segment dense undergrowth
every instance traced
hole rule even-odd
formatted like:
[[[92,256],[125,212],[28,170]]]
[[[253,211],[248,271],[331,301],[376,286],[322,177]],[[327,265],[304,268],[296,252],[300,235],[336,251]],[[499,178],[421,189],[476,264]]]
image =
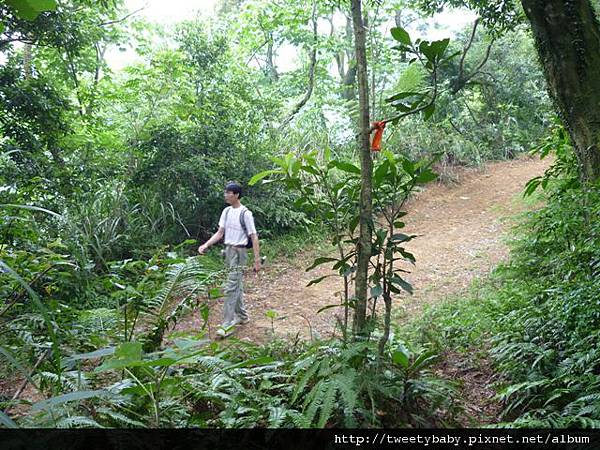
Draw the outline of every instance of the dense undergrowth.
[[[502,425],[522,427],[600,427],[600,190],[597,185],[582,189],[567,169],[574,166],[565,163],[564,154],[560,154],[549,174],[561,177],[541,177],[537,182],[545,181],[547,201],[543,208],[529,213],[515,231],[510,261],[496,270],[488,280],[480,281],[473,288],[471,295],[433,308],[413,330],[428,342],[434,341],[438,350],[457,348],[492,360],[503,381],[497,384],[498,398],[503,404]]]

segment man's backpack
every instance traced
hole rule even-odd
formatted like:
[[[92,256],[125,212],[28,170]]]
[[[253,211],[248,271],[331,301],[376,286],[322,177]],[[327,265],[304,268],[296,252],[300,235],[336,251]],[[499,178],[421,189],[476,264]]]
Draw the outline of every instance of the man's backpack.
[[[246,226],[244,218],[245,213],[248,211],[247,208],[244,207],[240,214],[240,225],[242,228],[247,238],[247,243],[246,241],[245,248],[248,248],[246,249],[252,248],[252,241],[250,237],[248,235]],[[228,207],[225,212],[225,217],[224,224],[225,222],[225,227],[226,229],[228,214],[229,212],[231,207]]]

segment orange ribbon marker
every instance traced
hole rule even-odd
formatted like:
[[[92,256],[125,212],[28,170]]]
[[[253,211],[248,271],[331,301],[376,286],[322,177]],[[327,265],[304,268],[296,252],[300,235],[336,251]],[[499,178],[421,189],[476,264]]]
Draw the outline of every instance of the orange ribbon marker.
[[[371,143],[371,152],[379,152],[381,149],[381,144],[382,138],[386,123],[385,121],[381,121],[377,122],[372,122],[372,129],[375,133]]]

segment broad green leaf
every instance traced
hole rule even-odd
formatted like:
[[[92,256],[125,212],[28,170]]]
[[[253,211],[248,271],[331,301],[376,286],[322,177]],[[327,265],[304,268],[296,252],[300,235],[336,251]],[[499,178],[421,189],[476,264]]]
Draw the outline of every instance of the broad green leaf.
[[[313,262],[305,271],[309,271],[318,266],[329,262],[339,261],[338,260],[337,258],[323,257],[317,257]]]
[[[373,180],[376,186],[380,185],[383,181],[385,176],[388,172],[389,167],[389,163],[387,159],[384,162],[377,167],[373,176]]]
[[[390,30],[393,37],[396,40],[407,46],[411,45],[411,39],[409,33],[404,29],[400,27],[395,27]]]
[[[407,242],[413,239],[415,237],[414,236],[401,233],[397,233],[392,236],[391,240],[396,243]]]
[[[438,355],[431,351],[425,351],[418,356],[413,363],[410,370],[417,371],[422,370],[437,359]]]
[[[62,405],[62,404],[74,401],[80,401],[86,399],[107,396],[111,394],[105,390],[90,390],[88,391],[80,391],[72,392],[67,394],[61,395],[45,400],[36,403],[31,406],[31,411],[36,411],[45,410],[54,406]]]
[[[432,117],[435,111],[435,105],[434,103],[430,103],[423,111],[423,119],[426,121]]]
[[[438,60],[441,59],[447,48],[449,44],[450,40],[449,38],[445,38],[445,39],[434,41],[431,44],[431,48],[437,57]]]
[[[6,3],[13,8],[19,17],[28,20],[33,20],[42,12],[56,10],[57,4],[55,0],[6,0]]]
[[[393,284],[400,286],[401,288],[407,292],[412,295],[413,294],[413,290],[412,285],[397,275],[394,275],[391,280]]]
[[[379,284],[373,286],[370,291],[371,297],[372,298],[376,298],[382,295],[383,291],[383,287]]]
[[[417,176],[416,181],[418,183],[427,183],[437,179],[437,174],[428,169],[428,170],[423,171]]]
[[[115,354],[115,347],[106,347],[108,348],[101,349],[91,352],[72,355],[66,358],[62,362],[62,367],[66,367],[67,364],[74,361],[95,359]]]
[[[312,280],[307,284],[307,287],[314,285],[319,283],[325,279],[332,276],[333,275],[325,275]]]
[[[130,367],[144,365],[145,363],[142,359],[143,352],[142,349],[142,343],[134,342],[124,342],[117,347],[112,358],[106,361],[95,370],[98,372],[113,369],[122,369],[126,367]]]
[[[319,174],[318,170],[311,166],[307,165],[303,165],[301,168],[301,170],[312,174],[316,176],[319,176]]]
[[[216,299],[217,298],[222,298],[223,296],[222,289],[218,287],[214,287],[214,288],[209,289],[208,293],[210,298]]]
[[[405,368],[408,368],[409,364],[410,354],[409,350],[403,345],[401,343],[392,354],[392,359],[394,363],[400,365]]]
[[[349,224],[349,228],[352,233],[354,232],[360,220],[360,216],[355,216],[351,218]]]
[[[343,171],[351,173],[360,175],[361,171],[358,167],[348,162],[336,160],[332,162],[335,167]]]
[[[0,424],[4,425],[7,428],[19,428],[18,426],[4,411],[0,410]]]
[[[336,304],[331,304],[320,308],[317,312],[317,314],[321,313],[322,312],[333,308],[342,307],[344,306],[344,304],[338,303]]]
[[[259,173],[255,175],[249,180],[248,184],[251,186],[255,184],[259,181],[267,177],[268,176],[275,174],[282,174],[283,172],[282,170],[278,169],[270,169],[272,170],[267,170]]]
[[[40,12],[32,7],[27,1],[21,0],[5,0],[8,5],[14,10],[17,16],[23,19],[30,20],[34,20],[38,16]]]
[[[415,172],[415,167],[413,162],[408,159],[404,158],[403,160],[402,158],[402,166],[404,170],[408,175],[413,176]]]

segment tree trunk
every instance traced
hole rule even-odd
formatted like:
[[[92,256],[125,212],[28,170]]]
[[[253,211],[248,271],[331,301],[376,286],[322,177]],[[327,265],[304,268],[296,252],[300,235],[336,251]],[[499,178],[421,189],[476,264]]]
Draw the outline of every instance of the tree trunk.
[[[271,32],[267,37],[268,42],[267,47],[267,53],[266,57],[267,69],[268,75],[272,82],[277,82],[279,79],[279,75],[275,66],[274,59],[274,51],[273,46],[274,48],[273,36]]]
[[[549,92],[555,103],[559,113],[569,132],[578,158],[580,178],[585,182],[600,180],[600,28],[589,0],[520,0],[531,25],[541,63],[548,85]]]
[[[356,304],[354,322],[354,333],[362,334],[365,328],[366,320],[368,281],[368,271],[371,249],[372,223],[372,161],[370,151],[370,126],[368,80],[366,52],[366,36],[361,9],[361,0],[351,0],[354,33],[355,49],[358,73],[359,111],[359,146],[361,165],[360,225],[357,261],[357,268],[355,282],[355,292]]]

